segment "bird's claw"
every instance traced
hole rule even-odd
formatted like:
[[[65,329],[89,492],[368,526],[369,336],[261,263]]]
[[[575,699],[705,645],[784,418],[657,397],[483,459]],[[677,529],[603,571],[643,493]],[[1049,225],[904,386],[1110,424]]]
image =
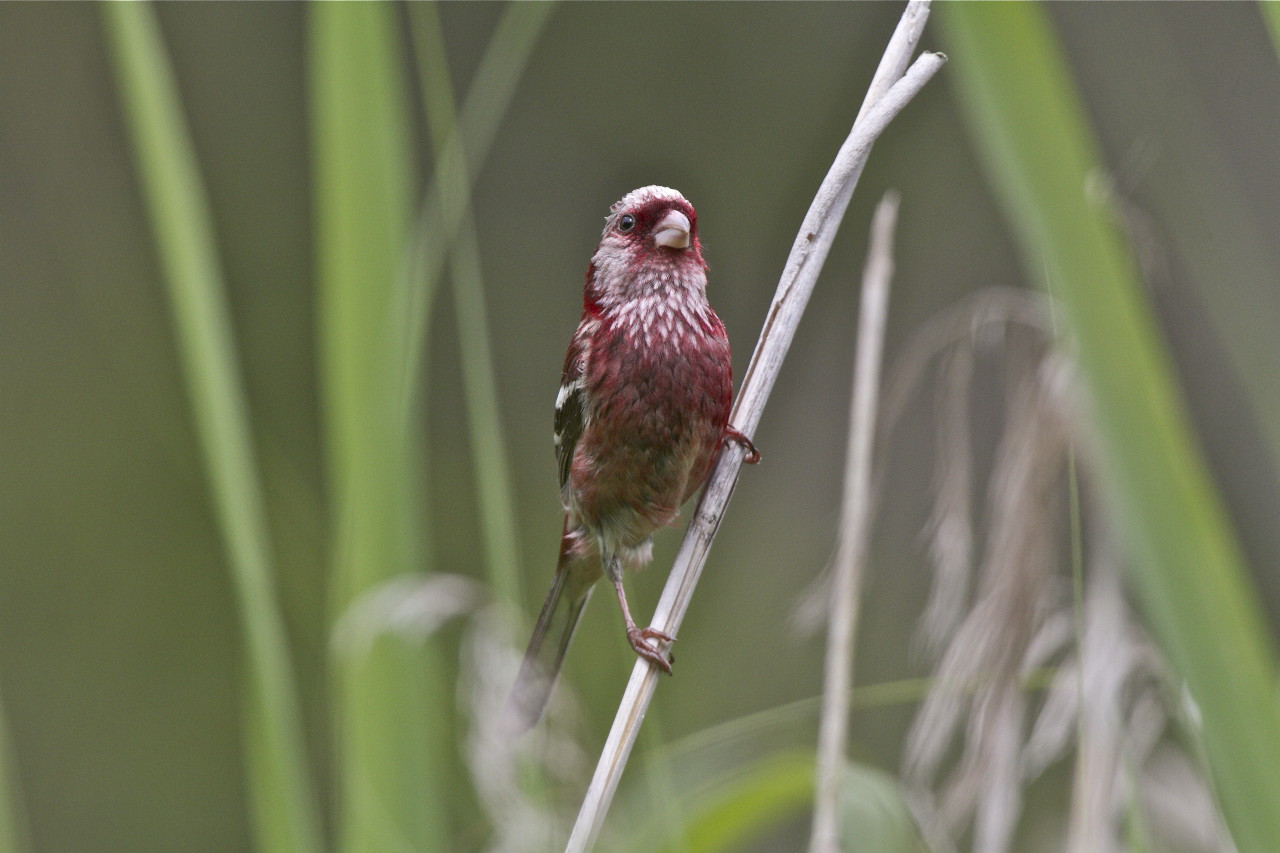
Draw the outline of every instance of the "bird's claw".
[[[627,634],[628,639],[633,649],[638,655],[651,663],[664,673],[670,675],[672,671],[671,663],[673,659],[653,645],[654,641],[670,644],[675,642],[675,637],[656,628],[649,627],[644,629],[634,628],[628,629]]]
[[[726,427],[725,440],[735,443],[742,447],[747,452],[743,460],[743,464],[756,464],[760,462],[762,458],[761,454],[750,439],[740,431],[732,427]]]

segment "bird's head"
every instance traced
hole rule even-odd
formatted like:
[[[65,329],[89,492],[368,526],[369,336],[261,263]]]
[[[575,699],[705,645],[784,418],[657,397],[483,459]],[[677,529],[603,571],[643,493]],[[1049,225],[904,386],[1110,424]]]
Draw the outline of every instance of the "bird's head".
[[[701,263],[701,253],[697,235],[696,213],[692,205],[677,190],[655,185],[633,190],[612,206],[602,236],[602,244],[617,248],[640,260],[655,258],[677,259],[679,255],[686,254]]]
[[[607,218],[600,245],[593,259],[593,269],[599,279],[597,285],[627,290],[628,294],[615,293],[609,295],[626,297],[640,295],[632,289],[644,291],[665,282],[705,283],[706,264],[702,257],[695,209],[677,190],[655,185],[633,190],[613,205]]]

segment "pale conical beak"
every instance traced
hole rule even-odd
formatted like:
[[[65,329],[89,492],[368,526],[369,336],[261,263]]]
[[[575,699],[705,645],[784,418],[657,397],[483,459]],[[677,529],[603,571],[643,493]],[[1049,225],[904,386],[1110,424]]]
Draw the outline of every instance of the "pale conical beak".
[[[657,245],[678,249],[686,249],[690,243],[690,221],[682,212],[670,209],[654,227],[654,240]]]

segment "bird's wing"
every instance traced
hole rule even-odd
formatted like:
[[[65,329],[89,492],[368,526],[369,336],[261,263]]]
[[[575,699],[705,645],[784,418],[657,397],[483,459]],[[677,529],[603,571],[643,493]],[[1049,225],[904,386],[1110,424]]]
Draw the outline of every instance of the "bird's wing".
[[[557,394],[554,421],[554,441],[558,464],[559,482],[562,491],[568,481],[576,446],[583,430],[587,416],[584,386],[585,365],[589,355],[588,336],[585,322],[579,328],[571,340],[567,354],[560,387]]]

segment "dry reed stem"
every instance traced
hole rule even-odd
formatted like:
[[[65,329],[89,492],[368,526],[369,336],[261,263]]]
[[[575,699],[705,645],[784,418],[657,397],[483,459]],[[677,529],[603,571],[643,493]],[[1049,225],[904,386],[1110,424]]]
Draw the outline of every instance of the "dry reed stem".
[[[861,298],[839,546],[834,569],[817,758],[811,853],[839,853],[841,846],[839,805],[844,771],[857,623],[869,528],[872,451],[879,396],[879,381],[890,285],[893,272],[893,237],[900,198],[891,191],[881,200],[874,215]]]
[[[875,139],[946,61],[942,54],[924,53],[902,74],[911,55],[928,10],[928,0],[912,0],[890,42],[858,119],[813,200],[790,254],[734,408],[732,423],[747,436],[753,435],[794,333]],[[677,633],[734,486],[744,455],[743,449],[731,444],[720,456],[700,498],[650,624],[673,635]],[[648,662],[637,660],[567,845],[565,853],[583,853],[593,848],[656,686],[658,673]],[[877,87],[887,87],[882,96],[875,97]]]

